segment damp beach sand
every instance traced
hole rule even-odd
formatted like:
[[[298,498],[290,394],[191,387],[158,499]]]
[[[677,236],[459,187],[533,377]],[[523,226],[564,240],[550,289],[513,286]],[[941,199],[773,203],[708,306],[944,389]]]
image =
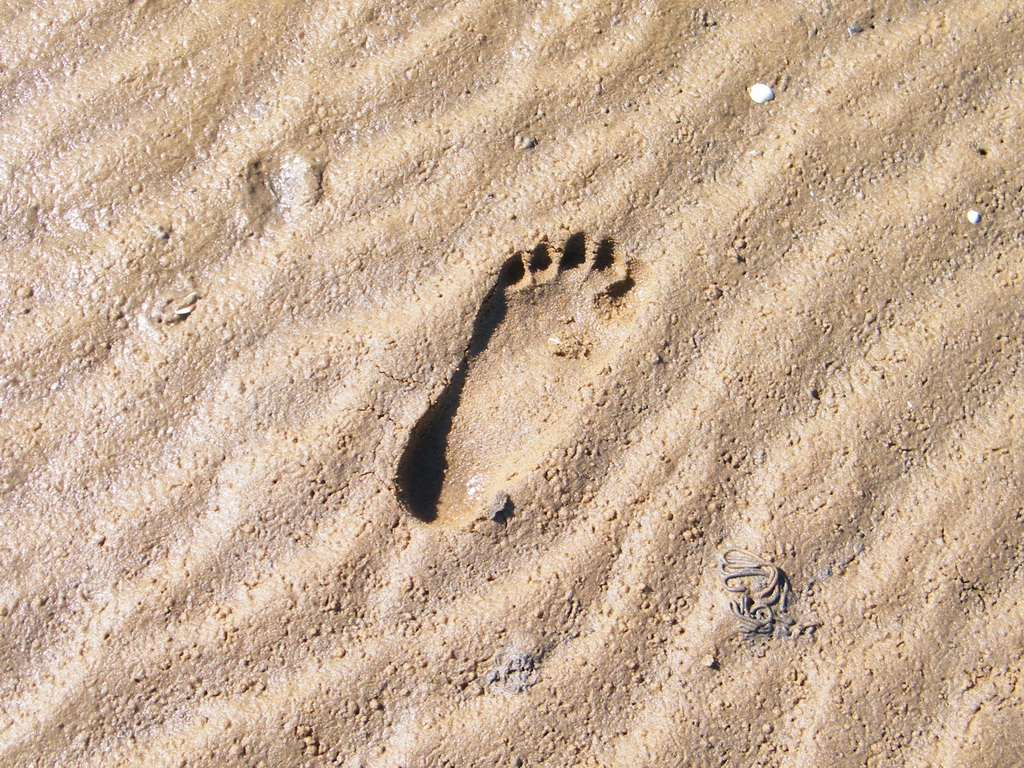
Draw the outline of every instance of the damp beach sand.
[[[1020,761],[1024,631],[1023,184],[1024,14],[1003,0],[972,2],[527,2],[32,0],[0,8],[0,766],[246,767],[1007,766]]]

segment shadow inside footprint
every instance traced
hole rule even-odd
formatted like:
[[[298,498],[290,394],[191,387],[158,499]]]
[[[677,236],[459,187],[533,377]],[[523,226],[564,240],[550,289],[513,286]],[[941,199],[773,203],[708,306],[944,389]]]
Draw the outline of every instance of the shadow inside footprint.
[[[438,398],[415,427],[398,466],[397,480],[400,499],[413,516],[424,522],[431,522],[437,518],[439,503],[447,467],[447,446],[453,422],[466,382],[471,361],[486,348],[495,330],[501,323],[507,311],[505,289],[523,279],[525,272],[522,257],[517,254],[505,264],[498,279],[483,301],[474,321],[472,334],[464,356],[457,370]]]
[[[582,232],[577,232],[569,237],[565,245],[560,263],[559,268],[563,270],[574,269],[584,264],[586,259],[586,235]]]

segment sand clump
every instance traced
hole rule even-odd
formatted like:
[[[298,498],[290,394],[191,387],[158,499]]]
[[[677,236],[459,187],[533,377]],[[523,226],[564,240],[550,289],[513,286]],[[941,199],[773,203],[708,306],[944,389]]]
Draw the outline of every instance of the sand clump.
[[[0,764],[15,766],[1007,766],[1019,762],[1022,664],[1022,242],[1024,191],[1020,177],[1023,15],[1005,2],[506,2],[66,2],[11,3],[0,12],[0,312]],[[754,83],[771,88],[773,100],[751,100]]]

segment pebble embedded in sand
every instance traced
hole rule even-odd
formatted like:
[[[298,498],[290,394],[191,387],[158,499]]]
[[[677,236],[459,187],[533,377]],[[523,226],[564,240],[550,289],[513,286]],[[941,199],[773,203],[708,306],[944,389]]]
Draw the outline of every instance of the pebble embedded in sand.
[[[774,99],[775,95],[773,89],[765,83],[757,83],[750,88],[749,94],[751,99],[758,104],[764,104]]]
[[[510,496],[506,493],[499,493],[493,500],[484,512],[484,517],[489,520],[497,522],[504,522],[509,511],[510,501]]]
[[[966,215],[967,220],[972,224],[976,224],[980,223],[981,219],[981,213],[974,209],[970,209]]]

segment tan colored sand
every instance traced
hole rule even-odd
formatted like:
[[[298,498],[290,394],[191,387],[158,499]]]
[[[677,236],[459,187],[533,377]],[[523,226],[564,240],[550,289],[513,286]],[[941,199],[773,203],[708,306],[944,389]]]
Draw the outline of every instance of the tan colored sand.
[[[1024,145],[1024,13],[1009,2],[655,2],[465,0],[457,3],[269,0],[52,0],[0,8],[0,758],[2,766],[943,766],[1014,766],[1024,747],[1022,488]],[[745,548],[789,575],[793,599],[772,636],[744,636],[717,568],[727,547]],[[775,88],[776,99],[757,106],[747,92],[759,80]]]

